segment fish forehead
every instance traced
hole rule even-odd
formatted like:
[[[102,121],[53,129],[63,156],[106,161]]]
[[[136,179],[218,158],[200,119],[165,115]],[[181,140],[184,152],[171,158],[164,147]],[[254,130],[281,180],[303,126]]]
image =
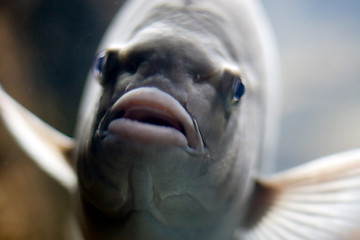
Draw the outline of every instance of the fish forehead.
[[[225,58],[228,64],[232,63],[237,64],[242,61],[251,61],[252,67],[257,67],[254,51],[259,51],[257,45],[258,39],[252,37],[255,33],[253,23],[247,19],[249,15],[247,11],[246,1],[177,1],[150,1],[129,1],[114,21],[113,27],[110,28],[107,35],[100,46],[100,50],[108,48],[112,46],[122,46],[134,42],[142,44],[152,37],[153,34],[167,38],[176,37],[177,41],[186,40],[190,40],[198,43],[198,47],[202,46],[206,47],[208,52],[212,52],[213,57],[218,54]],[[233,8],[237,9],[235,12]]]
[[[153,75],[160,74],[164,77],[168,78],[172,81],[188,78],[194,78],[200,80],[206,81],[206,79],[215,75],[220,75],[223,67],[221,58],[217,55],[210,54],[208,50],[202,45],[196,44],[192,41],[179,38],[177,36],[165,37],[154,34],[154,36],[150,36],[145,34],[144,37],[140,37],[141,41],[134,41],[128,45],[123,47],[119,50],[122,58],[125,59],[126,64],[133,62],[140,62],[137,64],[147,64],[149,72],[140,72],[144,78]]]

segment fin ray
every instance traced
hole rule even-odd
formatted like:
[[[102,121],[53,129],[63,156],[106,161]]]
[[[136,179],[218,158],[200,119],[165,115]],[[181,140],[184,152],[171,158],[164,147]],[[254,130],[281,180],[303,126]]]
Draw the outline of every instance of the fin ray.
[[[360,227],[360,149],[350,151],[326,157],[267,178],[259,179],[256,187],[254,193],[255,200],[263,198],[261,201],[267,208],[262,207],[259,215],[258,204],[256,200],[250,210],[249,217],[251,224],[247,225],[244,224],[245,232],[243,239],[247,240],[250,239],[259,240],[272,239],[268,236],[277,236],[273,239],[282,239],[337,240],[346,237]]]

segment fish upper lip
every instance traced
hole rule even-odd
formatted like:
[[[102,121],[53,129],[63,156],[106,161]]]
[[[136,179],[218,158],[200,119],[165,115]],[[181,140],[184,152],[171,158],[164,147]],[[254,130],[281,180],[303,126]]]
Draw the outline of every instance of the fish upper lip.
[[[204,152],[204,145],[196,122],[179,102],[173,97],[167,93],[154,87],[141,87],[132,90],[126,93],[118,99],[104,117],[100,124],[99,129],[101,135],[113,134],[125,137],[131,137],[136,140],[144,141],[149,143],[172,144],[186,147],[191,152]]]

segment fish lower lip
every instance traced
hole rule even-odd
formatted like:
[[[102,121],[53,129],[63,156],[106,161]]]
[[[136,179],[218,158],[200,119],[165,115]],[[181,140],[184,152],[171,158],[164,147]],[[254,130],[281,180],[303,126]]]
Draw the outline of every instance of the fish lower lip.
[[[108,130],[109,134],[114,134],[118,137],[130,140],[141,142],[145,144],[173,145],[176,145],[184,147],[188,147],[188,142],[185,136],[180,132],[172,127],[160,126],[155,125],[141,122],[124,118],[112,120],[109,125]]]
[[[176,99],[164,92],[156,88],[150,87],[141,87],[128,92],[118,99],[106,115],[100,124],[99,129],[102,135],[113,135],[113,136],[140,142],[147,144],[176,145],[198,152],[203,152],[204,147],[200,133],[196,122]]]

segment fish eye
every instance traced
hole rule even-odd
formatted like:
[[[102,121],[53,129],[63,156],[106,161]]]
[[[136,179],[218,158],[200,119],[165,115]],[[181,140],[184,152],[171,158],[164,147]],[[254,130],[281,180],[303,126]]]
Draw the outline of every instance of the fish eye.
[[[241,77],[237,76],[239,77],[235,77],[233,84],[232,91],[232,102],[234,105],[239,103],[241,99],[245,92],[245,87],[241,78]]]
[[[96,77],[97,77],[100,84],[103,85],[104,65],[105,65],[106,57],[106,52],[102,52],[96,57],[94,65],[94,72]]]
[[[105,53],[103,52],[99,54],[95,61],[95,64],[94,69],[96,74],[101,74],[103,69],[105,58]]]

